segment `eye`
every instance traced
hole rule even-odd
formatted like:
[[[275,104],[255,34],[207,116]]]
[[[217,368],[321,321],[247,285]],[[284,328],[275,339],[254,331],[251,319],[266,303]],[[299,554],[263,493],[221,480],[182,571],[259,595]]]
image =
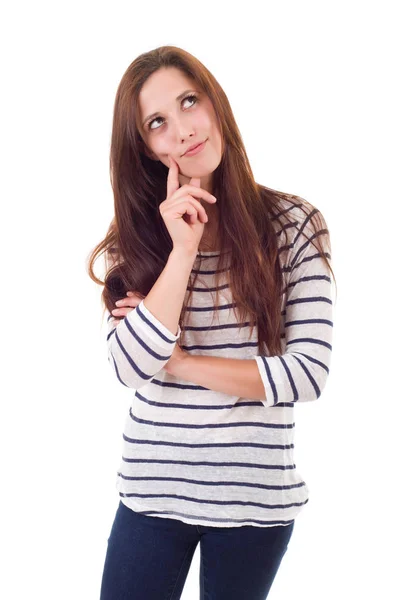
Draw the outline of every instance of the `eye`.
[[[186,101],[187,100],[194,101],[191,106],[193,106],[197,101],[198,100],[196,95],[191,94],[182,99],[182,103]],[[160,128],[158,127],[151,127],[152,123],[159,120],[163,120],[163,118],[161,117],[156,117],[156,118],[149,122],[147,126],[148,129],[150,130],[154,130]]]

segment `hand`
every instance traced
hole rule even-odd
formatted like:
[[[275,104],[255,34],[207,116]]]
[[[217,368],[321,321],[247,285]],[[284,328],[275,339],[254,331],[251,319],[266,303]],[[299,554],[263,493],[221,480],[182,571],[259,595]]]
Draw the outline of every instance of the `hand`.
[[[199,199],[212,204],[218,200],[211,194],[200,187],[200,177],[191,177],[189,184],[185,184],[180,187],[179,178],[180,169],[178,163],[168,154],[170,164],[167,179],[167,198],[158,207],[165,225],[169,233],[173,243],[173,248],[182,248],[187,252],[191,254],[196,252],[204,231],[204,226],[208,219],[207,212]]]
[[[172,354],[170,358],[166,364],[163,368],[168,373],[173,375],[177,375],[177,370],[182,361],[190,354],[185,351],[180,347],[178,343],[176,343]]]
[[[116,302],[117,307],[111,311],[114,318],[112,320],[113,325],[117,326],[120,321],[130,312],[135,309],[138,305],[145,297],[136,292],[128,291],[127,293],[127,297],[121,299]],[[121,318],[119,318],[115,315],[121,315]]]

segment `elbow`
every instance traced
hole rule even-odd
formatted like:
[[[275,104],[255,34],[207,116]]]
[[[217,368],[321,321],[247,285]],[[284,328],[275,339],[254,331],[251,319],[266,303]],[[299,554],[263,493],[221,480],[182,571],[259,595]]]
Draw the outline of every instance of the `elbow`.
[[[310,355],[292,354],[293,359],[296,365],[296,371],[291,371],[297,375],[291,378],[291,384],[293,395],[291,402],[308,402],[318,400],[322,394],[327,382],[329,371],[330,355],[323,360],[319,357],[311,357]]]
[[[153,365],[153,369],[144,371],[142,370],[134,363],[133,367],[131,362],[128,366],[125,364],[121,364],[121,361],[116,361],[110,349],[108,359],[112,367],[114,373],[118,380],[123,386],[137,390],[147,385],[168,361],[161,364]]]
[[[147,385],[151,380],[170,360],[176,344],[176,340],[166,339],[164,335],[159,341],[157,336],[133,327],[126,317],[109,334],[107,339],[108,347],[108,359],[116,377],[123,386],[138,390]],[[134,310],[127,316],[134,315]]]
[[[327,367],[323,368],[317,365],[310,374],[308,387],[308,391],[304,395],[302,399],[304,401],[313,401],[318,400],[321,396],[326,386],[328,378],[329,372],[329,368]]]
[[[124,347],[114,335],[109,338],[108,353],[108,359],[115,375],[120,383],[126,387],[137,390],[147,385],[162,368],[166,365],[170,358],[173,350],[168,349],[167,353],[161,353],[145,348],[136,348],[137,351],[133,352]]]

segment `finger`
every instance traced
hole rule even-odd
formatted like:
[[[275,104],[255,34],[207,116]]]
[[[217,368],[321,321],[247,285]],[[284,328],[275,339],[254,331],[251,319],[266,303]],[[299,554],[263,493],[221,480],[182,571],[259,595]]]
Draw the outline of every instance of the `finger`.
[[[179,171],[179,166],[176,162],[171,155],[168,155],[170,163],[167,179],[167,199],[180,187],[178,175]]]
[[[140,293],[136,291],[129,290],[125,293],[128,295],[140,295]]]
[[[113,316],[120,315],[122,319],[123,318],[128,314],[135,309],[135,307],[131,307],[125,306],[127,307],[121,307],[113,310],[112,312]]]
[[[190,221],[195,224],[197,217],[199,221],[208,222],[208,216],[205,209],[201,203],[201,202],[189,195],[186,197],[186,201],[188,204],[183,204],[178,198],[177,203],[172,204],[170,208],[172,210],[181,209],[181,216],[185,216],[185,214],[191,217]]]
[[[180,198],[185,196],[189,194],[197,198],[205,200],[211,204],[214,204],[217,200],[215,196],[210,193],[206,190],[199,188],[195,186],[191,186],[188,184],[186,184],[179,188],[179,193],[175,195]]]
[[[127,295],[130,297],[136,297],[142,299],[146,297],[138,292],[131,291],[127,291]]]
[[[188,204],[182,204],[180,205],[181,213],[182,218],[187,222],[193,224],[195,224],[198,218],[200,220],[199,212],[188,200]]]
[[[132,306],[136,307],[141,301],[143,298],[137,294],[128,292],[129,294],[128,296],[119,300],[115,303],[117,307],[128,306]]]
[[[140,299],[136,298],[127,298],[116,302],[114,310],[117,310],[127,308],[136,308],[140,303]]]
[[[172,214],[174,219],[182,218],[185,222],[191,224],[195,224],[198,218],[198,214],[197,210],[188,203],[181,203],[176,206],[173,210]]]
[[[189,182],[189,185],[192,185],[199,188],[201,187],[200,184],[201,179],[197,177],[192,177]]]
[[[187,212],[190,216],[190,220],[193,225],[197,220],[204,223],[208,221],[208,216],[200,202],[190,197],[188,200],[191,205],[192,205],[194,209],[193,211],[191,207],[187,209]]]

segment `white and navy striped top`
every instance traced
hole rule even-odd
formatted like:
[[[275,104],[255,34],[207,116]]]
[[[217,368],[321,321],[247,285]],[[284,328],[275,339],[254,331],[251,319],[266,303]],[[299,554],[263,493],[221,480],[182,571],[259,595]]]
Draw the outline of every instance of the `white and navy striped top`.
[[[229,287],[220,286],[221,301],[217,311],[217,319],[211,327],[213,308],[213,285],[218,252],[202,252],[201,282],[193,292],[190,313],[190,327],[186,331],[188,342],[182,348],[189,353],[239,359],[252,359],[256,361],[265,389],[266,399],[253,400],[213,391],[167,373],[163,368],[170,358],[181,331],[174,335],[141,303],[114,327],[109,312],[107,342],[110,365],[121,384],[136,389],[124,425],[121,460],[116,485],[121,501],[136,512],[151,516],[176,519],[191,524],[227,527],[250,525],[264,527],[291,524],[309,498],[309,490],[294,463],[294,404],[318,399],[327,381],[331,357],[333,328],[330,272],[316,249],[301,233],[303,228],[309,238],[315,232],[308,227],[309,217],[297,206],[285,201],[290,218],[298,227],[286,226],[290,248],[282,267],[285,286],[282,298],[281,329],[282,356],[258,356],[256,327],[249,338],[249,327],[236,328]],[[277,221],[278,245],[286,243],[284,234]],[[192,268],[199,268],[199,253]],[[331,261],[331,255],[325,249],[325,256]]]

